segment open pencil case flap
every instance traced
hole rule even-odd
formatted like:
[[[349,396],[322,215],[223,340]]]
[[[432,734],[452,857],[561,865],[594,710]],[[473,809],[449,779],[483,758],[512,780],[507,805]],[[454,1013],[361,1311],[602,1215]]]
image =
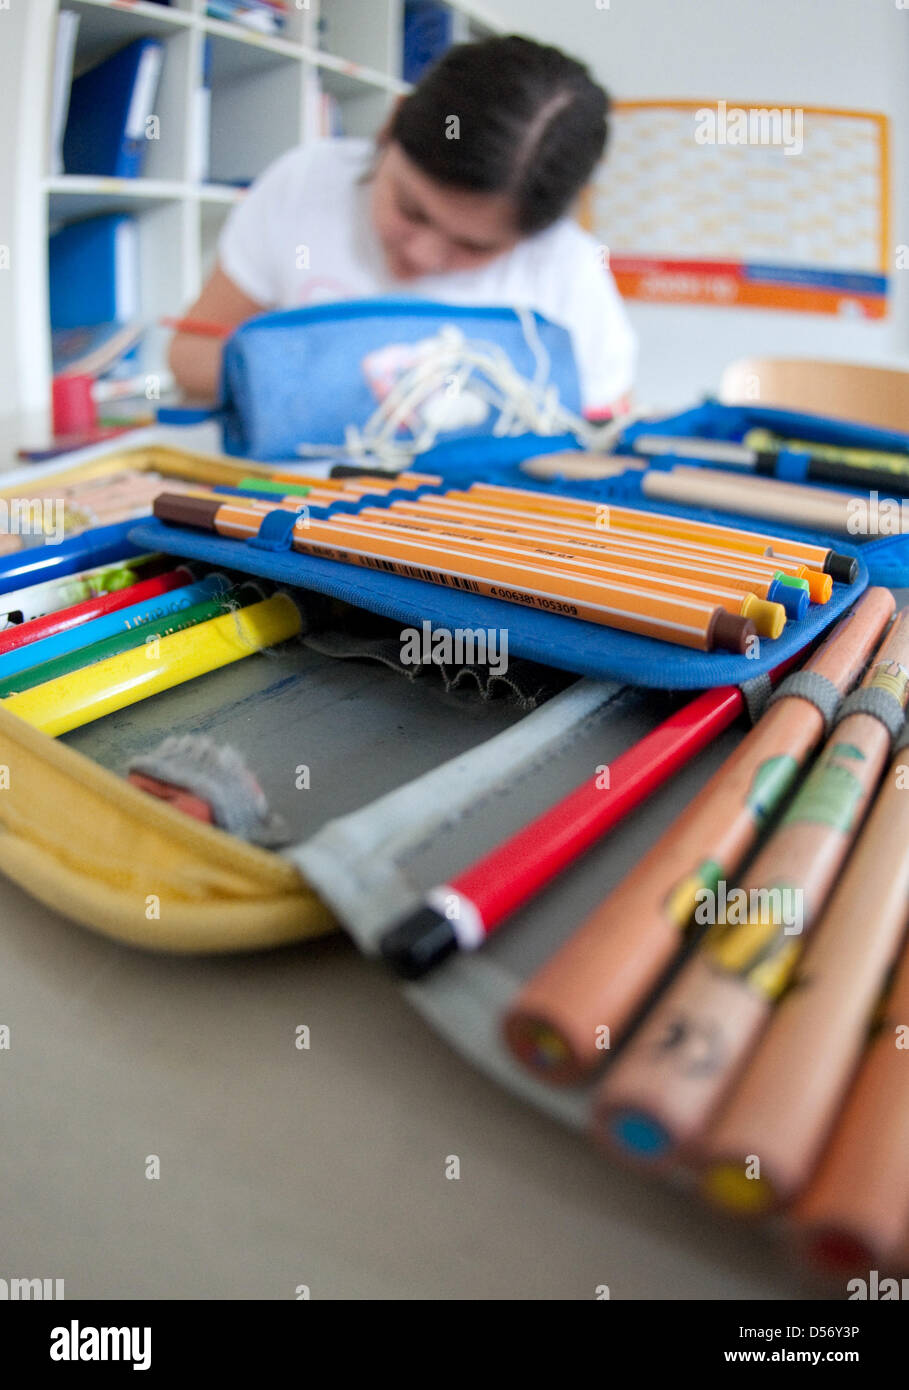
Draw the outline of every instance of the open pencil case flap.
[[[785,439],[815,441],[819,443],[865,450],[891,451],[909,455],[909,434],[809,413],[755,405],[727,405],[709,397],[695,407],[672,416],[639,421],[626,428],[616,452],[633,454],[633,440],[640,435],[651,434],[740,442],[750,430],[761,428]],[[895,587],[909,586],[909,520],[900,531],[894,517],[893,534],[864,538],[859,535],[849,537],[868,567],[870,582]],[[642,505],[638,499],[640,480],[634,473],[603,482],[603,497],[629,501],[633,506]],[[805,456],[794,452],[784,455],[792,466],[786,473],[787,480],[803,482],[808,488],[815,484],[798,474],[798,464]],[[850,497],[858,496],[855,489],[826,482],[816,485],[824,491],[839,491]],[[687,456],[678,462],[696,466],[698,461]],[[671,460],[653,461],[651,466],[671,466]],[[776,529],[775,525],[765,524],[764,529]],[[837,541],[837,549],[849,549]],[[909,498],[903,510],[909,513]]]
[[[254,574],[281,584],[315,590],[411,626],[429,621],[437,629],[507,629],[509,654],[598,679],[615,679],[632,684],[667,689],[697,689],[742,682],[769,670],[810,643],[856,599],[868,584],[867,568],[860,562],[858,579],[850,585],[834,584],[832,597],[826,605],[812,605],[803,621],[790,622],[780,639],[761,639],[758,656],[697,651],[556,614],[525,611],[520,605],[441,587],[437,584],[374,571],[281,549],[264,550],[245,543],[169,525],[155,519],[137,524],[128,534],[135,545]],[[856,548],[816,534],[775,527],[774,531],[855,554]],[[703,519],[724,519],[709,514]]]
[[[294,867],[283,858],[190,818],[139,790],[119,776],[5,711],[0,703],[0,769],[5,783],[0,798],[0,871],[40,901],[81,924],[135,946],[184,953],[250,950],[323,934],[336,924],[333,916]]]

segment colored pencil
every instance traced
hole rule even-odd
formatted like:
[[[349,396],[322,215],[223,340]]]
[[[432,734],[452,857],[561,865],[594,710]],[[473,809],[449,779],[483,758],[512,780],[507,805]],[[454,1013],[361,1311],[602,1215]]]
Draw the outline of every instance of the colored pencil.
[[[831,1268],[859,1270],[886,1269],[889,1262],[900,1263],[904,1252],[909,1221],[909,1073],[907,1039],[909,1020],[909,947],[903,952],[881,1022],[863,1061],[815,1177],[791,1213],[794,1228],[810,1258]]]
[[[516,1058],[546,1080],[571,1083],[591,1073],[604,1057],[597,1046],[598,1026],[606,1024],[617,1040],[682,947],[695,909],[697,892],[735,874],[792,785],[794,778],[823,737],[824,719],[814,706],[796,695],[776,701],[680,817],[565,944],[524,986],[505,1019],[505,1039]],[[895,607],[888,589],[868,591],[807,661],[806,669],[826,678],[843,694],[858,679]]]
[[[52,736],[58,736],[84,724],[296,636],[301,630],[301,614],[295,603],[283,592],[268,599],[161,639],[154,657],[143,647],[100,662],[6,699],[3,703],[5,709]]]
[[[225,575],[213,574],[199,581],[186,583],[149,597],[134,596],[131,590],[122,591],[134,602],[114,606],[88,620],[43,636],[0,655],[0,688],[19,673],[37,665],[78,652],[83,648],[149,621],[162,619],[166,616],[223,593],[231,586]],[[35,628],[46,620],[39,620]]]
[[[810,440],[788,439],[763,428],[749,430],[744,439],[744,445],[765,456],[778,457],[782,451],[795,452],[805,456],[806,477],[869,489],[883,489],[905,494],[909,489],[909,453],[835,445]]]
[[[141,622],[74,650],[57,655],[0,680],[0,701],[46,683],[68,677],[88,666],[146,645],[152,638],[158,639],[218,617],[234,609],[226,593],[207,597],[193,604],[188,604],[156,614]]]
[[[699,1147],[705,1190],[714,1200],[738,1210],[763,1211],[787,1202],[803,1190],[817,1162],[861,1056],[889,972],[899,954],[909,916],[909,799],[905,787],[907,749],[897,749],[861,836],[759,1048]],[[743,1179],[745,1154],[760,1155],[760,1178]]]
[[[220,339],[226,339],[234,332],[234,326],[220,324],[210,321],[168,316],[164,316],[159,321],[162,326],[169,328],[177,333]]]
[[[800,475],[792,481],[809,480],[855,486],[865,489],[882,488],[904,493],[909,487],[909,453],[834,445],[816,441],[785,438],[765,428],[753,428],[746,433],[741,443],[710,439],[638,434],[631,443],[635,453],[652,457],[669,455],[681,459],[689,458],[730,468],[742,468],[762,476],[775,477],[778,473],[783,452],[801,455]]]
[[[166,572],[173,563],[173,556],[141,554],[132,559],[122,559],[67,576],[34,583],[0,594],[0,635],[13,641],[11,632],[19,625],[64,609],[91,598],[117,592],[142,580]]]
[[[5,655],[29,644],[82,625],[104,615],[127,607],[132,604],[148,601],[194,582],[194,576],[188,568],[180,566],[175,569],[140,580],[129,586],[95,596],[42,616],[12,625],[0,631],[0,672],[2,672]]]
[[[122,564],[133,560],[141,553],[128,540],[128,533],[133,524],[130,520],[80,534],[57,545],[44,544],[0,559],[0,596],[29,585],[74,574],[118,562]],[[0,613],[6,609],[5,602],[0,602]]]
[[[670,470],[651,470],[642,477],[642,492],[651,498],[784,522],[806,528],[850,534],[855,509],[854,499],[844,492],[795,483],[742,476],[717,469],[705,469],[680,465]]]
[[[545,479],[562,478],[573,480],[598,479],[615,476],[632,471],[643,471],[646,464],[627,455],[612,455],[574,451],[536,456],[520,464],[521,472],[529,476]]]
[[[880,721],[863,713],[847,715],[837,726],[786,811],[746,872],[737,891],[743,894],[732,911],[717,909],[702,942],[645,1018],[604,1081],[596,1106],[597,1134],[621,1138],[649,1134],[650,1152],[665,1162],[695,1148],[767,1024],[774,1006],[790,983],[805,942],[841,870],[888,759],[892,736]],[[861,687],[891,692],[904,710],[909,699],[909,609],[896,618]]]

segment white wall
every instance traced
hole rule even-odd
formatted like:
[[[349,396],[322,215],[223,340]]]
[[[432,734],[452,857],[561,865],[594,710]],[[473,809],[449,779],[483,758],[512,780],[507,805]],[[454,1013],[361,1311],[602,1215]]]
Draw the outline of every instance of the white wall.
[[[821,105],[883,112],[891,118],[892,248],[909,244],[909,8],[897,9],[898,0],[605,0],[543,0],[487,0],[487,7],[512,30],[559,46],[585,60],[615,98],[704,98],[759,105]],[[652,305],[629,301],[629,311],[641,340],[638,398],[656,406],[682,404],[717,386],[724,364],[742,355],[794,355],[909,364],[909,270],[895,271],[895,303],[888,320],[858,322],[771,310]]]

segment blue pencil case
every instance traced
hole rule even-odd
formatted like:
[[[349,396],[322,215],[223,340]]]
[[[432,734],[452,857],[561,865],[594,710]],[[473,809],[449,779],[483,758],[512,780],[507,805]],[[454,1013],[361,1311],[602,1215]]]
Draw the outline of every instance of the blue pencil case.
[[[501,415],[496,392],[486,390],[483,364],[507,361],[528,382],[544,378],[548,392],[557,392],[562,407],[577,415],[580,411],[580,387],[569,331],[537,313],[500,306],[461,306],[416,299],[390,297],[329,303],[263,314],[244,323],[230,336],[223,351],[219,415],[226,453],[264,462],[297,459],[299,446],[343,446],[348,427],[361,429],[384,403],[397,399],[414,373],[434,374],[435,391],[402,413],[402,425],[394,434],[404,438],[430,426],[436,436],[448,440],[491,435]],[[459,370],[466,348],[473,353],[474,369],[466,376]]]

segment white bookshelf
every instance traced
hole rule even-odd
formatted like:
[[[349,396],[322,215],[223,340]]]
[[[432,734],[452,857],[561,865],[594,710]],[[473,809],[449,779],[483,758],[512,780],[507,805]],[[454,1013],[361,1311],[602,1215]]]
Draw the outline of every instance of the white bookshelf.
[[[233,204],[244,195],[238,182],[255,178],[280,153],[320,133],[320,94],[327,91],[335,99],[345,135],[367,135],[377,131],[396,96],[409,90],[401,78],[403,0],[290,0],[285,30],[274,37],[208,16],[206,0],[174,0],[169,7],[144,0],[14,0],[0,21],[0,116],[17,152],[0,156],[0,175],[10,174],[9,215],[0,214],[0,246],[12,246],[12,282],[0,280],[0,310],[7,339],[0,351],[0,420],[15,416],[21,438],[42,438],[48,427],[51,371],[47,279],[47,236],[59,225],[103,213],[123,211],[136,216],[140,241],[142,317],[148,328],[142,348],[141,373],[158,377],[164,391],[171,382],[164,366],[168,332],[156,325],[162,316],[179,314],[194,300],[213,264],[220,230]],[[50,173],[48,128],[57,17],[62,8],[80,15],[75,70],[77,74],[138,37],[153,36],[164,42],[164,62],[155,112],[160,122],[160,138],[149,142],[142,178],[124,180]],[[211,45],[211,132],[208,180],[198,181],[198,102],[206,43]],[[470,0],[450,0],[470,37],[499,30],[495,15]]]

